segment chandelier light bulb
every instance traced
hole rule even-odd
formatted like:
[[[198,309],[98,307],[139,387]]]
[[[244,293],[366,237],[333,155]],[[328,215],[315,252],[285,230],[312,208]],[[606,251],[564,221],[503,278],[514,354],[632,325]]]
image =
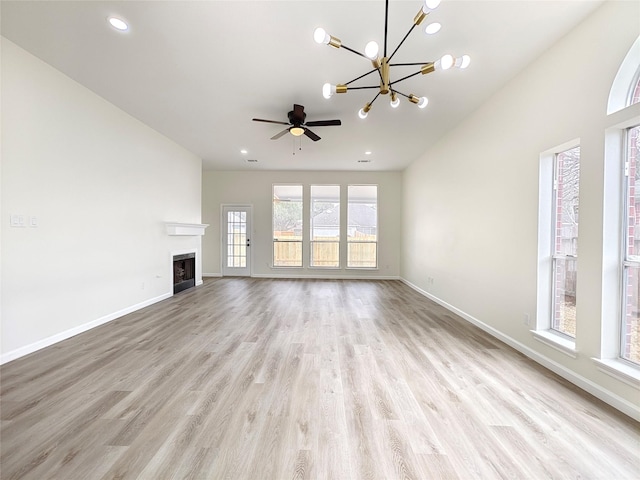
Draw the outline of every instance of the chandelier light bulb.
[[[441,24],[437,22],[435,22],[428,24],[425,28],[425,33],[429,35],[432,35],[440,31],[441,27]]]
[[[455,62],[455,67],[463,69],[467,68],[469,65],[471,60],[469,56],[470,55],[464,55],[461,57],[456,59]]]
[[[424,14],[428,14],[439,6],[441,0],[425,0],[423,7],[422,5],[422,10]]]
[[[392,94],[390,104],[392,108],[396,108],[399,106],[400,102],[400,101],[395,92],[393,93]]]
[[[422,109],[426,107],[428,103],[428,99],[427,98],[423,96],[424,97],[420,97],[419,102],[418,100],[417,106]]]
[[[451,68],[454,64],[454,59],[452,55],[446,54],[438,60],[436,61],[434,65],[436,69],[441,70],[446,70]]]
[[[366,119],[368,115],[368,111],[365,111],[365,108],[363,108],[359,110],[358,114],[359,118],[364,119]]]
[[[322,27],[319,27],[315,29],[314,34],[314,41],[319,44],[328,44],[330,40],[330,36],[327,33]]]
[[[333,85],[329,83],[325,83],[322,90],[324,99],[327,99],[331,98],[336,92],[336,85]]]
[[[378,44],[374,41],[371,41],[366,44],[365,49],[365,55],[369,58],[373,60],[377,58],[379,50],[379,48]]]

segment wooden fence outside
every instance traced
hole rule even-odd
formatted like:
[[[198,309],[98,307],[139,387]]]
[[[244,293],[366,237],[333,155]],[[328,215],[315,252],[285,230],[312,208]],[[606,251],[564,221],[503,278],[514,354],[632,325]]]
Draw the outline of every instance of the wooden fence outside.
[[[377,244],[375,235],[364,235],[347,241],[348,267],[363,268],[375,268],[377,264]],[[298,236],[288,236],[273,242],[274,266],[284,266],[299,267],[303,265],[302,238]],[[339,263],[339,243],[333,238],[317,238],[310,244],[313,251],[313,258],[311,265],[315,267],[337,267]]]

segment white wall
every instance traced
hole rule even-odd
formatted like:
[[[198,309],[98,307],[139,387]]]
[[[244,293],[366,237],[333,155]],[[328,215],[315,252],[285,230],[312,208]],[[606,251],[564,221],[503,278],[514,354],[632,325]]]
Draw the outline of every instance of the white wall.
[[[5,362],[170,295],[172,290],[170,255],[175,251],[200,249],[200,237],[168,237],[163,222],[199,223],[201,219],[201,160],[4,38],[2,42],[2,104],[1,313],[1,361]],[[10,228],[11,214],[37,218],[37,227]]]
[[[615,116],[606,116],[608,93],[620,64],[640,31],[640,2],[607,2],[584,22],[507,84],[478,110],[436,144],[404,172],[403,209],[403,249],[401,275],[407,282],[453,308],[539,361],[629,413],[638,417],[638,390],[599,371],[590,357],[599,357],[601,345],[603,234],[604,141],[605,129],[640,113],[637,105]],[[581,143],[580,221],[577,316],[578,314],[577,358],[573,359],[534,339],[523,319],[526,312],[534,319],[547,312],[536,312],[538,196],[538,172],[541,152],[575,139]]]
[[[402,174],[398,172],[319,172],[297,171],[204,171],[203,176],[203,222],[210,224],[203,242],[204,261],[203,270],[205,275],[221,275],[220,213],[222,204],[251,204],[253,208],[253,236],[252,240],[253,260],[252,276],[321,277],[338,278],[353,277],[398,278],[400,267],[400,235]],[[375,270],[333,269],[284,269],[272,268],[272,184],[304,184],[308,196],[308,186],[312,184],[320,185],[325,184],[341,185],[343,194],[349,184],[378,184],[378,258],[379,268]],[[306,248],[303,255],[309,255]]]

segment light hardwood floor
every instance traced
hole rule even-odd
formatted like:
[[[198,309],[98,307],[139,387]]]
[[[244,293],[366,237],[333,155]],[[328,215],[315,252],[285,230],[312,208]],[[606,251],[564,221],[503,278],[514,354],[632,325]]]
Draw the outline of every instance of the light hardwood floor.
[[[585,393],[397,281],[339,281],[224,278],[206,280],[204,285],[1,367],[0,475],[1,479],[257,479],[539,479],[640,479],[640,425]]]

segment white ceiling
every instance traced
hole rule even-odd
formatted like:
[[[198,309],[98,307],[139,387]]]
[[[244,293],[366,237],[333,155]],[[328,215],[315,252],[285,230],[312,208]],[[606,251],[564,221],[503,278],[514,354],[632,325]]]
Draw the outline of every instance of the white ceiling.
[[[372,69],[370,62],[343,49],[339,50],[313,42],[313,30],[320,25],[348,46],[361,52],[370,39],[383,43],[385,1],[131,1],[111,2],[89,1],[1,1],[1,34],[203,159],[203,169],[372,170],[401,170],[422,154],[427,147],[483,103],[506,82],[598,7],[603,1],[445,0],[427,19],[444,25],[438,35],[428,36],[416,28],[395,56],[394,62],[423,62],[436,60],[445,53],[470,55],[473,61],[467,70],[454,69],[416,77],[397,85],[400,91],[429,97],[429,105],[423,111],[404,99],[398,109],[391,109],[387,97],[379,96],[366,120],[359,120],[357,111],[376,94],[374,90],[353,91],[325,100],[320,93],[324,82],[344,83]],[[294,102],[304,105],[308,120],[342,119],[342,126],[312,128],[323,139],[315,143],[303,135],[298,141],[288,134],[275,141],[268,140],[285,127],[250,121],[254,117],[286,121]],[[388,51],[392,51],[411,26],[421,1],[390,1]],[[128,33],[118,33],[105,22],[109,15],[117,15],[131,24]],[[413,72],[413,67],[392,68],[392,80]],[[376,81],[365,80],[352,85],[370,85]],[[357,163],[368,158],[372,163]]]

